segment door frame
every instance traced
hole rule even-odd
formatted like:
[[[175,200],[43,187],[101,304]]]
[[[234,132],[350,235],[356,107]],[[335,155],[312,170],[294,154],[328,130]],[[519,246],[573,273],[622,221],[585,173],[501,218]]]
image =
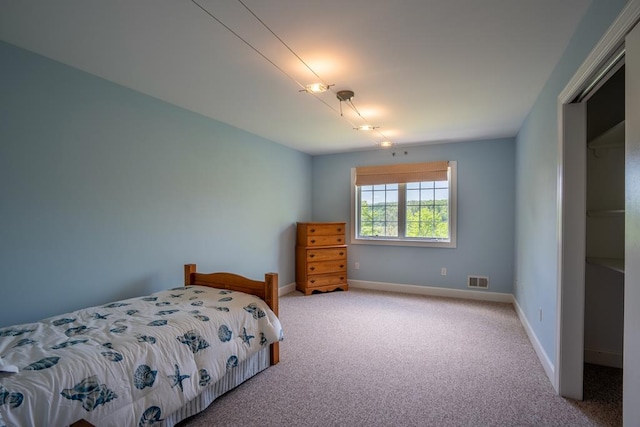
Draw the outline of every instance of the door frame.
[[[559,95],[557,105],[558,122],[557,207],[557,236],[558,250],[556,330],[556,349],[553,385],[557,393],[563,396],[581,400],[583,387],[584,281],[584,259],[586,231],[583,227],[571,226],[577,221],[584,223],[584,211],[578,213],[571,203],[580,201],[585,195],[586,184],[580,163],[586,149],[575,144],[574,138],[580,137],[580,131],[575,129],[575,125],[580,122],[570,104],[578,97],[587,84],[595,78],[596,74],[623,43],[626,36],[640,19],[640,0],[630,0]],[[577,256],[582,256],[582,263],[575,262]]]

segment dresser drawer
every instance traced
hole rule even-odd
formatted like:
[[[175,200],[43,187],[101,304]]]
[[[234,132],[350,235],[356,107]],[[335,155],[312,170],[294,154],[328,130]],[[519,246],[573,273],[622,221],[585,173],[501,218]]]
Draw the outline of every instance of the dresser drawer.
[[[307,274],[319,274],[335,272],[339,272],[346,271],[347,265],[346,260],[332,260],[334,261],[311,262],[307,263]]]
[[[308,262],[320,261],[337,260],[346,259],[347,251],[346,246],[337,248],[313,249],[306,249],[306,257]]]
[[[324,224],[305,224],[303,231],[307,236],[337,235],[345,235],[345,223],[326,223]]]
[[[320,235],[316,236],[307,236],[306,246],[326,246],[345,245],[345,239],[344,235]]]
[[[347,281],[347,276],[345,271],[340,273],[335,273],[310,276],[306,282],[306,286],[310,288],[325,286],[334,285],[346,285]]]

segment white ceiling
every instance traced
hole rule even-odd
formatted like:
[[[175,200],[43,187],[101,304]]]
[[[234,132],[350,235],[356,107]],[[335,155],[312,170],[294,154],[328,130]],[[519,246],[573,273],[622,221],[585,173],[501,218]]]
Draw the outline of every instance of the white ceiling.
[[[422,144],[514,136],[562,54],[591,0],[241,0],[327,84],[334,84],[330,91],[317,95],[299,92],[300,86],[319,80],[237,0],[195,0],[277,66],[271,64],[190,0],[7,0],[0,2],[0,39],[152,96],[310,154],[320,154],[373,148],[385,137],[397,145]],[[367,122],[380,128],[372,132],[352,130],[352,125],[364,124],[343,102],[344,117],[339,116],[340,103],[334,91],[344,89],[355,91],[353,102]]]

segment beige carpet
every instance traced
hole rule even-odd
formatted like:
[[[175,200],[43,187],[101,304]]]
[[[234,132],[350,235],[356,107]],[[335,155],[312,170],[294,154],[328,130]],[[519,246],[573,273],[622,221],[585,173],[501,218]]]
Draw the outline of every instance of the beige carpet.
[[[181,427],[226,426],[612,426],[621,425],[620,385],[598,386],[597,381],[616,382],[617,373],[595,371],[592,389],[584,402],[575,402],[557,397],[511,305],[351,289],[350,291],[304,296],[296,291],[280,299],[280,316],[285,332],[285,340],[281,345],[281,363],[268,369],[217,400],[204,412],[181,423]]]

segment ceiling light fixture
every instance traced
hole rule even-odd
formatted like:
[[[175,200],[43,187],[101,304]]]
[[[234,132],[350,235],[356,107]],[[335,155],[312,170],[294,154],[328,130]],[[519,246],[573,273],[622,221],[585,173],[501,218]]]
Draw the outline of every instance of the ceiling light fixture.
[[[314,94],[325,92],[335,85],[329,85],[324,83],[316,83],[304,85],[269,58],[262,52],[244,38],[203,6],[196,0],[190,1],[226,29],[292,81],[301,88],[300,92],[305,92]],[[342,102],[346,102],[358,116],[366,123],[367,121],[358,110],[353,103],[354,92],[350,90],[342,90],[335,92],[340,102],[340,106],[339,111],[333,106],[326,102],[322,97],[316,96],[315,98],[334,111],[339,112],[341,116],[354,128],[360,130],[373,130],[378,128],[367,124],[362,126],[357,126],[344,116],[342,110]],[[287,44],[241,0],[236,0],[286,48],[321,82],[322,78]],[[383,138],[384,143],[380,143],[374,140],[377,146],[388,146],[383,144],[390,143],[382,132],[378,130],[378,134]]]
[[[350,101],[352,100],[354,96],[354,92],[350,90],[341,90],[335,93],[338,99],[342,102],[343,101]]]
[[[340,114],[342,118],[343,116],[342,106],[342,102],[347,102],[357,113],[357,110],[354,105],[353,106],[352,100],[354,96],[354,92],[350,90],[340,90],[336,92],[336,96],[337,98],[340,102]]]
[[[368,125],[362,125],[358,127],[354,128],[354,130],[370,131],[376,129],[380,127],[370,125],[366,124]]]
[[[353,110],[362,120],[366,122],[366,119],[362,115],[353,102],[353,99],[355,95],[354,91],[350,90],[340,90],[336,92],[336,96],[340,103],[340,115],[343,116],[342,105],[343,102],[347,103]],[[353,129],[356,130],[370,131],[378,129],[380,127],[371,125],[367,123],[359,126],[354,126]],[[382,132],[378,130],[378,133],[384,140],[377,145],[384,147],[389,147],[393,145]]]
[[[323,83],[313,83],[305,86],[305,88],[300,90],[300,92],[315,93],[322,93],[327,91],[332,85],[327,85]]]

